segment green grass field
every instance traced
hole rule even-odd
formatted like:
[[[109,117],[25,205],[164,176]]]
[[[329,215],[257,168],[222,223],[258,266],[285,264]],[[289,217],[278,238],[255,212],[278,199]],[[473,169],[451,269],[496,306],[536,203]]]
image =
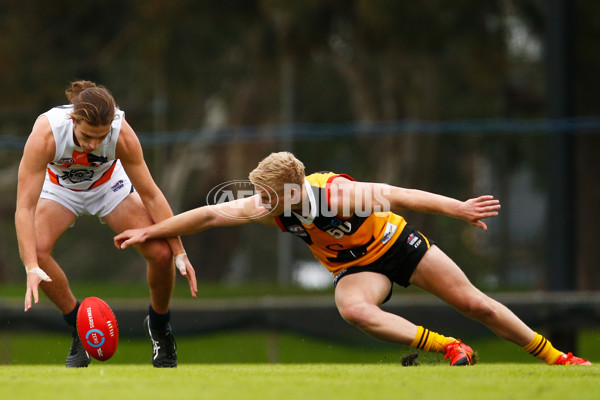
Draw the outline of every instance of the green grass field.
[[[585,331],[580,333],[578,354],[596,363],[590,367],[563,367],[547,366],[516,346],[494,336],[462,338],[478,352],[480,363],[470,367],[449,367],[441,354],[419,353],[419,367],[401,367],[401,356],[413,350],[407,347],[386,344],[367,337],[360,343],[332,342],[284,332],[223,332],[194,336],[177,336],[179,367],[171,370],[153,369],[150,363],[150,345],[147,339],[121,336],[116,355],[106,362],[93,361],[87,369],[65,369],[64,362],[70,343],[70,333],[23,333],[0,329],[0,400],[59,399],[245,399],[310,400],[333,399],[416,399],[507,399],[597,399],[600,374],[600,331]]]
[[[580,339],[582,355],[597,363],[590,367],[562,367],[548,366],[530,356],[516,346],[493,337],[474,338],[468,342],[480,353],[480,363],[469,367],[449,367],[440,354],[420,353],[421,366],[403,368],[400,363],[401,356],[413,350],[403,346],[392,346],[373,341],[360,345],[341,344],[285,333],[245,332],[224,332],[211,335],[178,338],[179,368],[170,370],[154,369],[150,363],[150,344],[143,338],[121,338],[117,353],[107,362],[93,361],[87,369],[66,369],[63,365],[70,342],[68,335],[0,333],[0,356],[4,365],[0,365],[0,399],[143,399],[276,399],[280,400],[297,399],[436,399],[597,399],[600,379],[600,349],[598,345],[600,334],[596,331],[583,334]]]
[[[189,364],[170,370],[154,369],[148,365],[121,365],[96,363],[85,369],[69,370],[59,366],[37,365],[0,366],[0,398],[5,399],[171,399],[276,399],[280,400],[307,399],[457,399],[597,399],[600,367],[551,367],[540,364],[492,364],[453,368],[442,364],[411,367],[383,364]]]
[[[190,364],[251,363],[341,363],[398,364],[404,354],[415,351],[408,347],[379,342],[365,335],[365,339],[359,343],[348,343],[323,340],[291,333],[248,331],[231,331],[193,336],[178,336],[177,340],[180,365]],[[63,365],[71,340],[69,333],[37,334],[0,331],[0,365],[29,365],[34,364]],[[480,364],[499,363],[533,363],[538,362],[527,353],[515,345],[490,335],[485,337],[463,338],[479,355]],[[121,336],[117,351],[111,359],[103,363],[94,360],[93,364],[103,365],[126,364],[148,364],[151,348],[148,339]],[[600,331],[584,331],[579,336],[578,355],[600,364]],[[422,364],[436,364],[444,362],[442,355],[421,352],[419,358]]]

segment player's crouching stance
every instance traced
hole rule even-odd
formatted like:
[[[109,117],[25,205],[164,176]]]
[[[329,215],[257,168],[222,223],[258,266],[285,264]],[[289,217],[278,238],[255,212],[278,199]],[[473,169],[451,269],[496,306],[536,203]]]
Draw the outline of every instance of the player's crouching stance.
[[[118,109],[110,92],[105,88],[88,81],[76,81],[65,91],[71,104],[54,108],[39,116],[27,141],[19,168],[15,222],[21,258],[27,272],[27,288],[24,307],[27,312],[38,299],[38,286],[60,310],[65,320],[73,329],[72,345],[66,361],[66,367],[86,367],[90,360],[75,330],[77,312],[80,304],[72,293],[65,273],[52,256],[52,250],[59,237],[83,214],[95,215],[117,232],[150,225],[173,215],[164,196],[152,178],[143,157],[142,148],[134,131],[125,119],[124,112]],[[195,272],[186,256],[180,238],[172,237],[166,240],[150,241],[135,247],[147,261],[147,276],[151,297],[148,320],[144,323],[153,343],[152,363],[156,367],[173,367],[177,365],[176,345],[170,330],[170,299],[175,279],[174,264],[188,280],[192,297],[197,293]]]
[[[400,316],[384,311],[379,307],[391,296],[393,282],[403,286],[415,285],[437,296],[466,315],[483,323],[501,337],[514,343],[549,364],[568,364],[591,365],[589,361],[556,350],[548,340],[531,329],[506,307],[475,288],[457,265],[425,236],[405,221],[397,212],[408,209],[420,212],[435,213],[462,219],[477,227],[488,230],[483,220],[497,215],[501,204],[491,196],[482,196],[464,202],[427,192],[374,183],[356,182],[346,174],[318,173],[305,176],[304,165],[289,152],[271,153],[249,175],[257,193],[251,197],[194,209],[148,227],[126,231],[115,237],[115,246],[122,248],[154,238],[188,234],[219,226],[231,226],[254,222],[277,228],[293,234],[306,243],[314,255],[334,276],[336,306],[343,318],[368,334],[383,341],[408,345],[417,349],[444,354],[452,366],[471,365],[477,360],[471,348],[456,338],[445,336],[416,325]]]

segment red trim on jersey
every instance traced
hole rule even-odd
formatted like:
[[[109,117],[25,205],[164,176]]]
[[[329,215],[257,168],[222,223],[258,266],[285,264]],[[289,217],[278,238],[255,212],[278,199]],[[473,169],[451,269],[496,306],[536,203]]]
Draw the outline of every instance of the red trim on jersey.
[[[47,168],[47,171],[51,182],[57,185],[61,186],[58,180],[58,176],[54,172],[49,169],[51,168]]]
[[[279,216],[275,216],[274,218],[276,222],[280,228],[283,232],[286,232],[286,230],[281,221],[280,220]]]
[[[99,186],[106,182],[111,178],[112,174],[113,173],[117,163],[114,159],[113,163],[109,169],[95,182],[88,188],[88,190]]]
[[[89,190],[93,188],[97,187],[106,182],[110,179],[113,173],[116,166],[116,160],[114,160],[110,168],[106,171],[104,173],[101,178],[94,182],[89,188],[84,190],[79,189],[75,189],[67,188],[71,190],[78,192]],[[47,168],[48,175],[51,182],[59,186],[64,187],[59,181],[58,175],[53,172],[50,168]]]

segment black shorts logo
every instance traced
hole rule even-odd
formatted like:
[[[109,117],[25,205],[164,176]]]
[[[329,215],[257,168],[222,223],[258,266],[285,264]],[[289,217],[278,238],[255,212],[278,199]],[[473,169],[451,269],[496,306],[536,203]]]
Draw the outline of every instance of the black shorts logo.
[[[418,248],[422,241],[420,238],[413,233],[412,233],[408,236],[407,240],[407,244],[416,248]]]

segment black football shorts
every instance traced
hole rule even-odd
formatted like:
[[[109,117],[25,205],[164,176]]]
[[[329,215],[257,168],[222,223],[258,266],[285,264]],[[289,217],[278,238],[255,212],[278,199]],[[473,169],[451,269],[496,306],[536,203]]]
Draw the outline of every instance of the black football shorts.
[[[410,284],[409,280],[421,259],[434,242],[429,240],[411,225],[407,224],[396,241],[386,253],[374,262],[363,266],[352,266],[340,272],[334,279],[334,285],[337,285],[340,279],[348,275],[361,272],[373,272],[380,273],[388,277],[391,281],[407,288]],[[385,301],[389,299],[391,295],[391,291],[390,293]]]

